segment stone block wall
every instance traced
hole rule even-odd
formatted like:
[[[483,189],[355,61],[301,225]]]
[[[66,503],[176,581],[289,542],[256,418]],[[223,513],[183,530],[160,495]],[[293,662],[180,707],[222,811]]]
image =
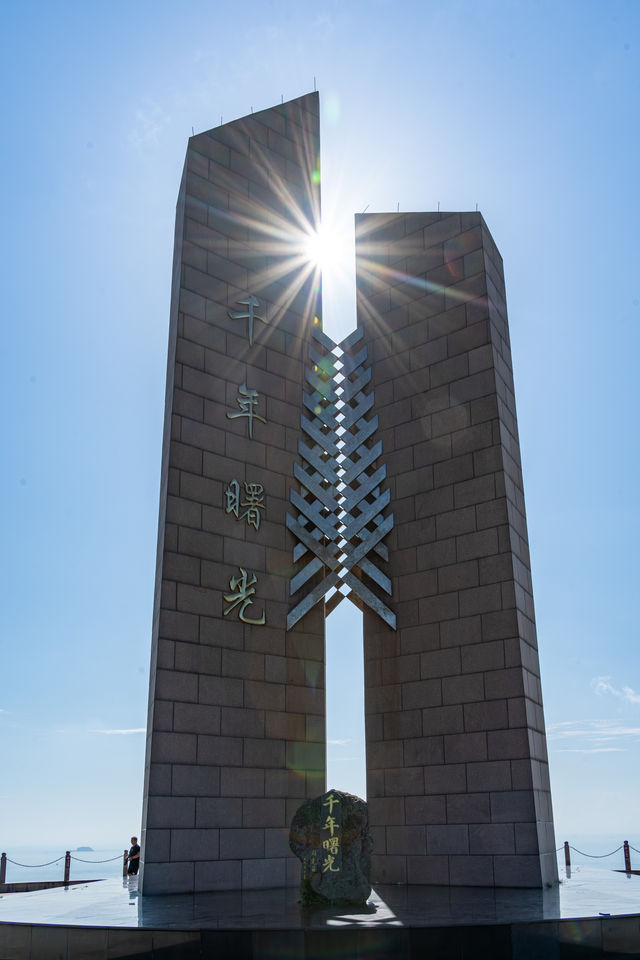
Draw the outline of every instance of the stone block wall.
[[[288,848],[289,823],[300,802],[325,790],[324,619],[321,606],[286,633],[291,553],[285,522],[293,460],[297,457],[303,377],[313,316],[321,311],[319,283],[303,254],[304,236],[318,224],[320,199],[316,173],[319,157],[319,104],[315,93],[190,138],[178,203],[171,311],[143,822],[142,892],[146,894],[281,886],[299,882],[299,864]],[[263,497],[258,528],[243,517],[246,507],[229,512],[229,488],[234,480],[245,504],[249,485],[260,485]],[[229,314],[249,312],[250,297],[255,298],[252,344],[249,340],[249,318],[234,318]],[[232,604],[243,586],[250,602]],[[248,410],[255,414],[250,437]]]
[[[389,545],[398,633],[365,611],[365,694],[368,799],[374,836],[374,880],[385,882],[534,887],[557,878],[548,766],[502,260],[480,213],[419,213],[356,216],[358,323],[365,328],[395,521]]]

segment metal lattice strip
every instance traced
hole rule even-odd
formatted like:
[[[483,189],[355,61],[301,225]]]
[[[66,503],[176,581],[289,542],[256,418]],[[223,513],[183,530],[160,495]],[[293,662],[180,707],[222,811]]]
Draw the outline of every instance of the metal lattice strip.
[[[287,616],[287,629],[291,628],[319,601],[326,600],[325,612],[329,614],[346,596],[361,609],[367,607],[374,611],[392,628],[396,628],[396,616],[368,584],[391,596],[391,580],[371,559],[371,553],[387,562],[389,552],[383,540],[393,527],[393,515],[383,516],[390,501],[389,490],[381,490],[387,467],[375,465],[382,453],[382,444],[374,439],[379,419],[373,412],[374,392],[364,393],[371,380],[371,372],[366,366],[367,346],[359,346],[364,332],[359,328],[337,345],[315,325],[313,332],[315,343],[310,346],[311,365],[305,376],[308,389],[303,398],[305,412],[300,416],[304,438],[297,447],[303,464],[294,464],[294,474],[301,491],[290,490],[290,503],[296,512],[286,517],[287,528],[298,538],[293,557],[298,569],[290,581],[291,596],[306,587],[307,591]]]

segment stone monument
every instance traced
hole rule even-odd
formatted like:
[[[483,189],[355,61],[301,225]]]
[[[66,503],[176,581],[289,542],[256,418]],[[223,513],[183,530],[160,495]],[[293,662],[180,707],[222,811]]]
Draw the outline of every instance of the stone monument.
[[[324,623],[326,614],[347,597],[364,611],[365,692],[368,806],[373,840],[372,882],[539,886],[557,877],[524,505],[501,258],[480,213],[369,214],[356,218],[358,315],[356,330],[337,345],[323,330],[320,277],[304,251],[320,220],[318,94],[311,94],[190,138],[178,202],[170,324],[143,820],[142,892],[147,894],[299,885],[300,865],[289,848],[289,824],[303,802],[325,791]]]
[[[319,797],[307,800],[297,810],[291,825],[290,846],[301,862],[301,899],[304,906],[311,906],[332,903],[365,903],[371,891],[370,868],[372,841],[369,831],[367,804],[362,799],[350,794],[332,789]]]

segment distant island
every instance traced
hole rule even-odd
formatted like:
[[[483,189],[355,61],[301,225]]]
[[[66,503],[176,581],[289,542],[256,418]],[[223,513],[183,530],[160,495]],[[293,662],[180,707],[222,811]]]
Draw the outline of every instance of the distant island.
[[[78,846],[75,850],[75,852],[95,852],[93,848],[89,846]]]

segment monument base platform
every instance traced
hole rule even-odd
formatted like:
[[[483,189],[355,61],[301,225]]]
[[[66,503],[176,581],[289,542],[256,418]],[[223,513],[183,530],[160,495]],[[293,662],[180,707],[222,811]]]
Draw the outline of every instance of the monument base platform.
[[[61,889],[9,895],[0,898],[0,959],[7,960],[98,960],[208,958],[242,960],[322,960],[329,957],[350,960],[408,960],[419,957],[431,960],[513,960],[640,957],[640,879],[613,872],[584,867],[564,876],[558,887],[546,890],[380,886],[373,891],[366,910],[343,908],[306,912],[299,907],[296,890],[287,889],[158,897],[139,897],[136,880],[112,880]]]

